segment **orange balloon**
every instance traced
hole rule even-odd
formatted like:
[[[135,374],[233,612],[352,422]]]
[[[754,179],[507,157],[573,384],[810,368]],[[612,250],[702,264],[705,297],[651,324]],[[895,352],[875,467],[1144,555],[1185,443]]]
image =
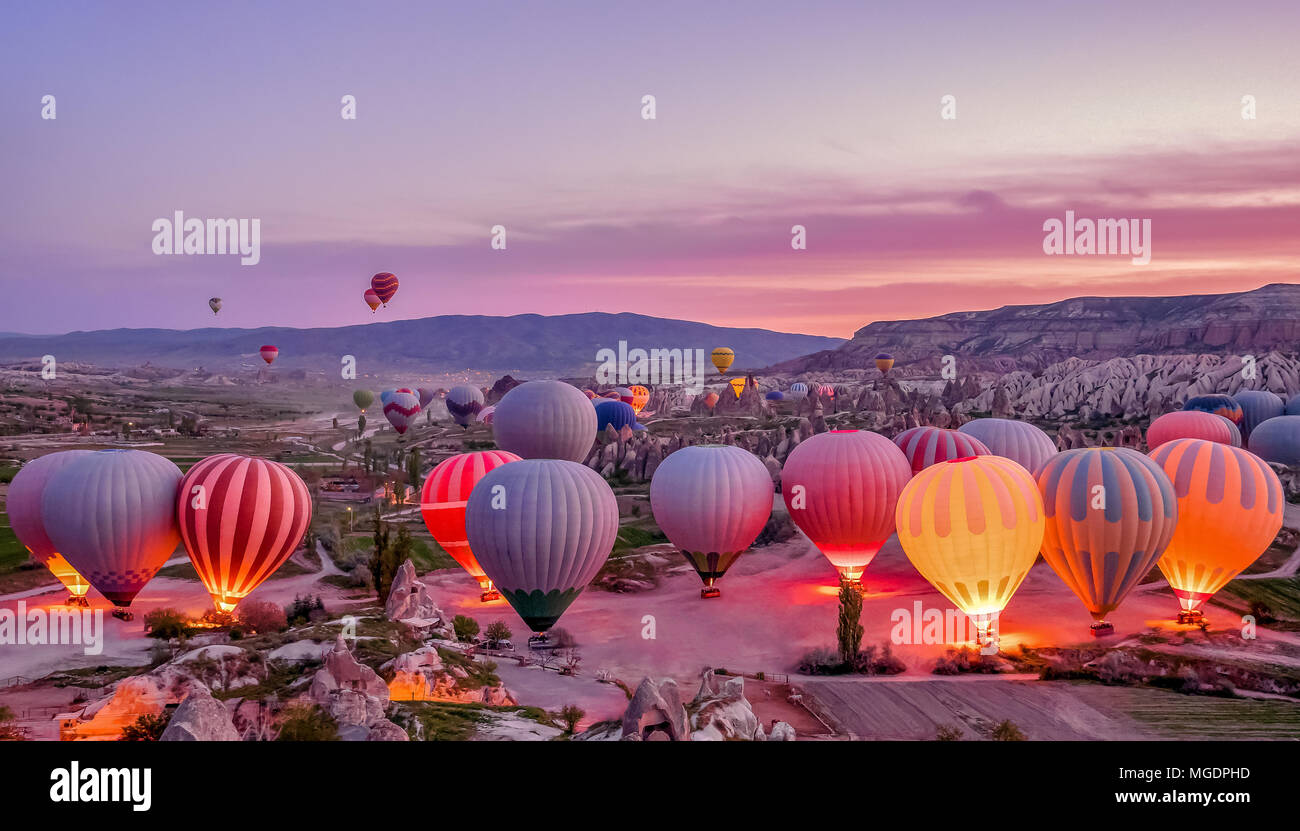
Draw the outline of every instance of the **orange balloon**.
[[[734,378],[729,383],[736,397],[739,398],[745,387],[746,381],[742,378]]]
[[[631,403],[635,412],[639,414],[648,402],[650,396],[650,392],[646,387],[639,385],[634,385],[629,388],[633,395],[633,399]]]
[[[1196,612],[1199,606],[1260,556],[1274,540],[1282,525],[1285,502],[1278,477],[1264,460],[1240,448],[1201,439],[1184,438],[1162,444],[1149,455],[1173,481],[1179,518],[1172,540],[1158,564],[1187,615]]]

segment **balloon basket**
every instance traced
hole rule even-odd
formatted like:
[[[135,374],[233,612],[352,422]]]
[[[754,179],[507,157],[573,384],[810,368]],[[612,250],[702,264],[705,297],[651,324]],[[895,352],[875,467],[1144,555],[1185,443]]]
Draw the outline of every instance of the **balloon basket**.
[[[485,603],[500,599],[501,595],[499,591],[494,588],[481,591],[480,598],[480,602]]]
[[[89,600],[85,596],[71,595],[65,600],[65,605],[72,607],[90,608]]]
[[[701,588],[700,595],[703,599],[720,597],[720,589],[714,586],[706,586]]]
[[[116,618],[123,621],[132,621],[134,618],[134,613],[125,608],[117,607],[111,613],[112,617]]]
[[[1103,621],[1091,625],[1090,630],[1092,637],[1097,638],[1107,637],[1115,634],[1115,630],[1113,624]]]
[[[1199,610],[1189,610],[1180,611],[1177,618],[1178,624],[1195,625],[1200,625],[1205,623],[1203,613]]]
[[[557,647],[545,633],[539,633],[529,637],[528,642],[528,648],[531,650],[540,651],[551,650]]]

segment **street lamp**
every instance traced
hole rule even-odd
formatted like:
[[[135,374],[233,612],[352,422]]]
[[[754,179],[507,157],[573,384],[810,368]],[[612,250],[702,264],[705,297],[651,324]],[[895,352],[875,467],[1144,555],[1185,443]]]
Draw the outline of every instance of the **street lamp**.
[[[353,529],[353,510],[351,506],[348,506],[347,509],[349,516],[349,532],[351,533]]]

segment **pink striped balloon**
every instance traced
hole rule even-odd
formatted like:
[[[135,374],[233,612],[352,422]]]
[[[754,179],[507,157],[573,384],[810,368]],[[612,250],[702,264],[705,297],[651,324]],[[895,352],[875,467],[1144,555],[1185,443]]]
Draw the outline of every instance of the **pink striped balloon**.
[[[1184,438],[1195,438],[1236,447],[1242,447],[1242,439],[1239,427],[1227,418],[1213,413],[1197,410],[1183,410],[1167,413],[1153,420],[1147,430],[1146,437],[1149,450],[1153,450],[1162,445],[1174,440]]]
[[[893,442],[905,453],[914,474],[933,464],[961,458],[992,454],[988,447],[977,438],[954,430],[928,426],[919,426],[904,431],[893,438]]]
[[[399,435],[403,435],[420,411],[419,399],[415,393],[406,389],[399,389],[392,394],[384,404],[383,409],[384,414]]]

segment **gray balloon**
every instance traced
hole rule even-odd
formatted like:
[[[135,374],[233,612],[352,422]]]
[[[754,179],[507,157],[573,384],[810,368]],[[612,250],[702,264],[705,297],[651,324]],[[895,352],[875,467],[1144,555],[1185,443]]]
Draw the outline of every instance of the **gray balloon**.
[[[593,447],[597,424],[597,415],[590,401],[575,387],[559,381],[531,381],[509,390],[497,405],[493,417],[493,432],[498,447],[527,459],[559,459],[582,463]]]

